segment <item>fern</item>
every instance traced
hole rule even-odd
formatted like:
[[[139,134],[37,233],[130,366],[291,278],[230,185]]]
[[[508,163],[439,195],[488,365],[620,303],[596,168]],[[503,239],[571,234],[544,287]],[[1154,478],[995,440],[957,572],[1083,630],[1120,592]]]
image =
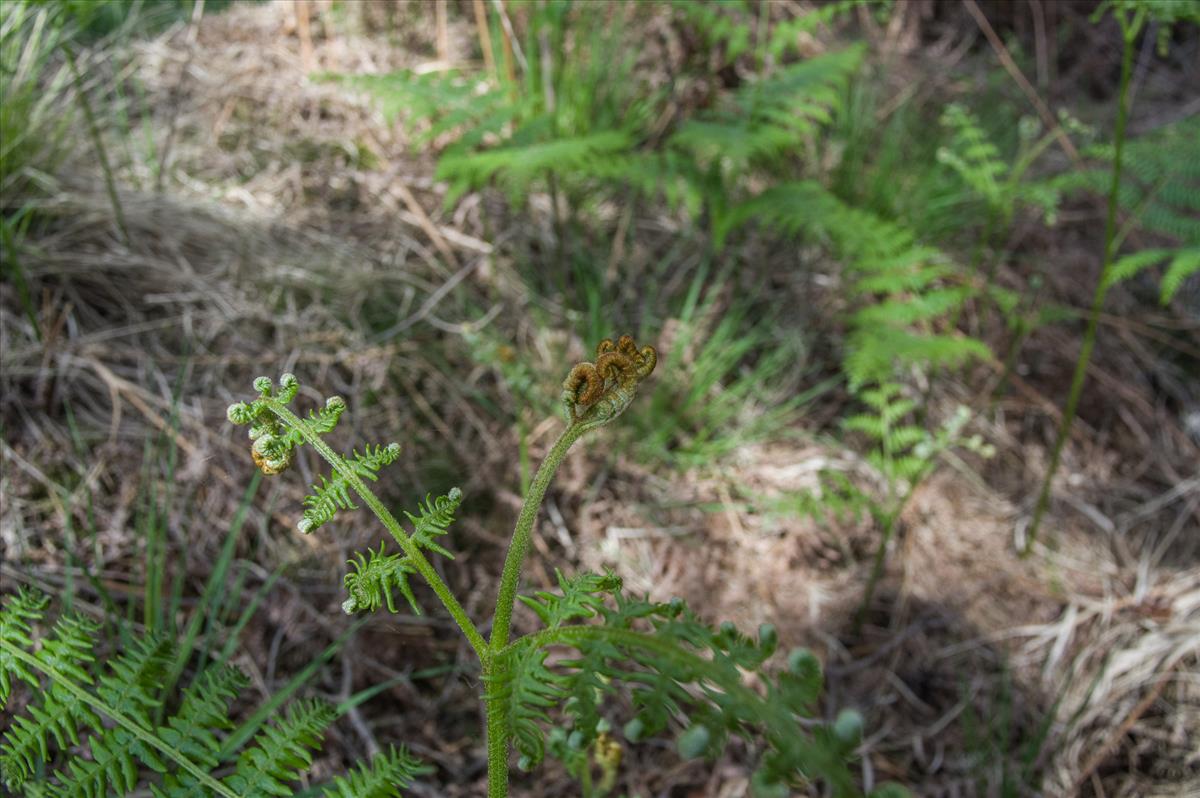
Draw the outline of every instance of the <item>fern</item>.
[[[32,626],[40,620],[49,601],[47,596],[19,587],[16,594],[5,598],[3,610],[0,614],[0,640],[7,644],[0,648],[0,710],[5,707],[11,695],[15,679],[19,679],[35,689],[40,685],[34,669],[17,656],[15,652],[33,649]]]
[[[918,243],[911,232],[864,210],[848,207],[815,182],[807,181],[774,186],[731,210],[716,234],[720,244],[731,230],[753,219],[788,234],[821,241],[845,262],[852,292],[867,305],[850,315],[851,331],[847,339],[843,366],[853,388],[891,378],[899,365],[919,364],[925,367],[958,366],[977,358],[989,358],[990,352],[984,343],[949,329],[951,321],[974,292],[965,285],[952,285],[956,272],[948,258],[937,249]]]
[[[235,727],[228,714],[228,706],[248,684],[248,679],[239,671],[227,665],[214,665],[202,672],[183,692],[183,697],[178,710],[158,731],[160,739],[208,773],[213,771],[218,767],[221,742],[217,732]],[[180,768],[175,768],[164,774],[162,785],[152,785],[151,789],[155,798],[199,798],[206,793],[193,775]]]
[[[292,783],[311,763],[311,752],[336,714],[331,706],[318,701],[294,701],[283,721],[263,729],[239,755],[233,772],[218,780],[214,775],[220,765],[221,731],[234,727],[227,708],[248,681],[234,669],[220,664],[201,672],[183,694],[177,710],[158,726],[153,719],[163,700],[156,695],[176,653],[172,643],[156,635],[133,636],[120,655],[100,663],[93,654],[97,626],[74,615],[60,616],[49,635],[37,643],[33,628],[41,624],[48,601],[35,591],[21,590],[5,599],[0,619],[0,664],[5,703],[11,696],[14,679],[24,683],[33,690],[28,704],[0,738],[0,782],[12,790],[58,798],[94,798],[148,791],[157,798],[256,798],[267,795],[293,795]],[[421,768],[406,752],[392,752],[340,783],[362,786],[368,795],[396,795],[381,789],[380,778],[390,778],[395,787],[404,784]]]
[[[312,486],[313,493],[305,497],[303,502],[306,508],[297,529],[306,534],[310,533],[331,519],[339,509],[355,509],[350,493],[350,486],[347,482],[347,473],[335,471],[331,479],[320,477],[320,483]],[[377,481],[377,471],[399,458],[400,446],[394,443],[387,446],[366,447],[365,452],[361,454],[355,450],[345,461],[348,472],[361,479]]]
[[[543,178],[551,172],[576,175],[601,174],[608,168],[604,164],[619,158],[630,150],[632,142],[628,134],[618,130],[610,130],[583,136],[558,138],[530,143],[522,146],[513,145],[476,152],[450,153],[439,160],[435,177],[450,182],[445,204],[452,205],[467,191],[495,179],[515,203],[528,192],[531,182]]]
[[[669,146],[687,152],[702,166],[711,165],[726,175],[725,181],[753,166],[775,162],[815,133],[820,125],[828,123],[839,104],[848,80],[861,63],[864,49],[854,46],[783,67],[772,75],[744,87],[730,97],[724,108],[700,118],[684,122],[669,140]]]
[[[1117,204],[1130,219],[1127,226],[1173,241],[1177,246],[1139,250],[1116,259],[1105,275],[1106,288],[1128,280],[1157,264],[1166,264],[1160,283],[1160,302],[1168,304],[1189,277],[1200,271],[1200,120],[1189,118],[1125,142],[1122,153],[1122,180],[1117,193]],[[1105,143],[1088,149],[1085,154],[1102,164],[1096,168],[1065,174],[1051,181],[1056,190],[1072,194],[1086,193],[1105,194],[1109,189],[1111,163],[1114,157],[1114,147]]]
[[[265,796],[269,795],[290,796],[293,790],[284,785],[299,776],[311,765],[311,750],[319,745],[325,728],[336,717],[333,708],[327,704],[313,700],[302,700],[293,703],[284,719],[261,730],[256,736],[251,747],[243,751],[239,757],[234,774],[224,779],[224,783],[241,795]]]
[[[545,752],[545,737],[541,724],[550,722],[549,708],[556,706],[566,695],[567,678],[550,670],[546,665],[547,652],[526,646],[517,646],[498,660],[492,674],[487,679],[487,700],[500,711],[509,736],[521,756],[519,766],[524,770],[529,770],[542,762]]]
[[[810,714],[821,684],[819,665],[809,653],[795,652],[790,669],[773,676],[760,669],[777,647],[777,634],[769,624],[761,628],[757,639],[745,636],[729,623],[713,628],[701,622],[678,600],[665,604],[627,597],[614,586],[586,593],[594,598],[609,597],[603,604],[587,603],[600,624],[555,626],[519,641],[505,650],[506,668],[496,671],[488,690],[504,704],[525,768],[538,764],[545,752],[545,727],[553,723],[551,712],[556,705],[567,717],[571,745],[552,745],[550,750],[581,750],[606,737],[608,724],[598,709],[603,696],[612,694],[622,682],[631,686],[636,715],[624,725],[625,737],[633,743],[660,732],[679,718],[687,718],[677,743],[685,757],[716,754],[730,736],[764,735],[769,747],[760,764],[759,781],[765,784],[796,785],[801,773],[820,774],[840,796],[854,793],[849,774],[837,764],[845,745],[829,736],[802,734],[794,718]],[[563,591],[554,599],[541,593],[543,603],[558,606],[577,605],[581,586],[605,583],[606,578],[595,574],[560,580]],[[579,655],[548,667],[546,645],[569,645]],[[767,687],[761,694],[744,687],[742,672],[749,671]]]
[[[357,554],[349,563],[354,570],[345,576],[344,584],[350,597],[342,604],[344,612],[375,611],[385,604],[390,612],[397,612],[391,591],[398,589],[408,602],[415,614],[422,614],[407,578],[419,572],[411,555],[385,554],[383,542],[378,551],[368,550],[368,555]],[[462,492],[454,487],[449,493],[432,502],[427,498],[417,517],[405,512],[414,528],[410,538],[420,550],[431,551],[451,559],[453,554],[436,542],[436,538],[445,534],[462,499]]]
[[[545,627],[555,628],[570,620],[595,617],[602,606],[604,594],[610,594],[620,590],[622,584],[620,578],[614,575],[582,574],[574,578],[565,577],[557,568],[555,572],[560,592],[540,591],[534,597],[518,596],[519,600],[534,611]]]
[[[350,491],[370,507],[403,549],[403,555],[371,550],[357,557],[345,582],[351,594],[347,610],[394,608],[392,589],[413,600],[407,578],[416,572],[425,578],[463,632],[478,657],[486,690],[489,796],[507,796],[509,745],[520,753],[519,766],[528,769],[540,764],[547,752],[546,727],[556,727],[550,750],[563,757],[569,771],[583,778],[593,754],[603,774],[602,784],[613,785],[621,748],[609,735],[607,698],[623,685],[629,688],[637,715],[624,726],[630,740],[682,723],[677,745],[684,756],[716,754],[731,736],[766,742],[755,784],[778,791],[820,777],[837,797],[856,794],[846,762],[857,738],[843,732],[844,723],[804,730],[798,719],[812,715],[821,673],[811,654],[794,654],[785,673],[771,674],[763,666],[778,645],[774,628],[764,625],[755,640],[730,625],[706,626],[678,600],[665,604],[624,596],[620,580],[612,575],[557,576],[559,589],[519,598],[543,624],[541,631],[509,641],[521,563],[529,550],[538,508],[557,468],[577,439],[623,414],[658,363],[657,351],[626,336],[599,342],[595,361],[575,364],[563,382],[561,396],[568,424],[530,483],[505,561],[490,639],[486,641],[425,557],[426,551],[450,555],[436,540],[446,533],[462,498],[457,490],[421,506],[419,515],[406,514],[414,529],[406,534],[347,462],[322,445],[308,424],[285,408],[291,388],[275,393],[268,381],[259,381],[260,399],[231,407],[229,417],[282,437],[294,431],[332,464]],[[308,764],[309,750],[327,719],[318,705],[300,704],[280,727],[260,734],[260,746],[242,754],[229,785],[268,796]],[[363,772],[358,783],[342,782],[326,795],[369,794],[384,782]],[[552,648],[574,649],[573,657],[551,659]],[[884,415],[889,419],[903,412],[901,407]],[[294,385],[294,378],[285,375],[283,386]]]
[[[400,789],[409,787],[417,776],[428,772],[429,768],[414,757],[404,748],[389,747],[387,751],[379,753],[368,763],[361,763],[347,776],[335,778],[333,784],[322,791],[323,798],[395,798],[401,795]]]
[[[1054,139],[1053,133],[1046,133],[1036,140],[1037,128],[1028,124],[1022,125],[1022,147],[1014,161],[1010,164],[979,123],[978,119],[963,106],[955,103],[946,107],[940,122],[951,134],[950,141],[937,149],[937,160],[954,172],[971,191],[983,201],[995,220],[1007,225],[1020,206],[1035,207],[1047,221],[1054,221],[1059,200],[1059,190],[1051,183],[1023,179],[1028,169]]]

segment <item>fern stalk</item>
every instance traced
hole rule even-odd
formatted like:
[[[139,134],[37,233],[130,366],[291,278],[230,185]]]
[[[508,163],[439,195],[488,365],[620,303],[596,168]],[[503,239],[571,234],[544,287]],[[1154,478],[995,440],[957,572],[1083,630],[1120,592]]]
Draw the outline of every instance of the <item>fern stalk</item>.
[[[512,537],[503,568],[487,655],[482,658],[484,681],[494,676],[494,660],[508,644],[512,617],[522,565],[529,551],[534,525],[548,487],[569,450],[587,428],[576,420],[566,427],[539,467],[528,489]],[[488,798],[502,798],[508,794],[508,770],[509,736],[500,698],[487,698]]]
[[[429,584],[461,630],[481,661],[485,659],[487,645],[480,633],[450,589],[441,578],[417,545],[409,538],[396,518],[379,500],[341,456],[335,452],[299,418],[276,399],[265,399],[265,403],[284,425],[297,432],[323,457],[365,503],[386,528],[409,558],[416,569]]]
[[[1128,114],[1128,99],[1135,41],[1145,16],[1145,9],[1138,11],[1132,21],[1123,15],[1118,14],[1123,33],[1123,52],[1115,133],[1114,154],[1108,199],[1103,264],[1095,289],[1084,338],[1075,368],[1066,405],[1057,433],[1049,466],[1045,475],[1022,555],[1029,556],[1035,544],[1040,525],[1048,506],[1052,483],[1060,462],[1062,451],[1074,421],[1095,342],[1099,317],[1111,282],[1109,277],[1116,248],[1116,222],[1122,167],[1122,158]]]

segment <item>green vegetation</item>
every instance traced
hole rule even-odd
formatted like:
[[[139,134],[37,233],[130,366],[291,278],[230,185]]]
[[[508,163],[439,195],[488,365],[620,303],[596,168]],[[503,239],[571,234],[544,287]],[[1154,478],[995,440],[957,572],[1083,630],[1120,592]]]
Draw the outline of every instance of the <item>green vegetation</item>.
[[[24,796],[393,796],[430,773],[465,791],[505,795],[518,769],[590,798],[720,785],[759,796],[935,793],[970,783],[981,793],[1157,792],[1192,760],[1144,741],[1178,740],[1195,705],[1173,676],[1195,652],[1138,644],[1194,623],[1196,390],[1196,283],[1200,270],[1200,123],[1191,86],[1200,20],[1195,2],[1030,3],[1028,9],[873,2],[470,0],[420,4],[0,0],[0,314],[4,593],[0,632],[0,784]],[[287,370],[309,374],[353,401],[355,429],[391,429],[401,443],[330,447],[350,421],[340,396],[301,414],[289,408],[313,399],[291,374],[254,381],[257,397],[229,406],[228,420],[250,428],[250,456],[263,474],[304,476],[267,482],[231,454],[214,418],[234,380]],[[1120,638],[1157,683],[1105,675]],[[695,761],[668,775],[639,772],[666,750]],[[1124,688],[1106,728],[1089,706]],[[295,643],[298,613],[330,643]],[[363,504],[383,526],[371,533],[347,519]],[[1030,615],[1049,625],[998,628],[998,618]],[[1138,775],[1109,790],[1116,756]],[[815,649],[779,650],[783,631]]]
[[[336,396],[302,419],[287,408],[300,389],[294,375],[283,375],[278,389],[265,377],[255,382],[260,398],[229,407],[229,418],[237,424],[249,424],[254,460],[267,475],[287,470],[299,446],[310,445],[333,467],[332,477],[314,485],[298,529],[307,534],[361,499],[385,527],[403,553],[385,554],[384,548],[357,555],[347,579],[346,612],[396,608],[391,593],[397,589],[420,612],[407,578],[419,574],[432,589],[477,655],[486,689],[489,796],[507,796],[510,747],[518,749],[522,770],[539,766],[546,753],[545,724],[554,724],[569,742],[551,745],[551,751],[573,756],[581,780],[591,767],[579,764],[577,753],[605,743],[610,724],[598,711],[604,697],[622,683],[632,684],[636,715],[624,728],[630,743],[664,731],[672,717],[685,712],[689,724],[677,740],[680,752],[688,759],[720,751],[729,736],[762,737],[767,746],[755,779],[764,791],[779,791],[800,780],[823,779],[838,796],[855,793],[843,760],[859,736],[838,726],[801,733],[794,718],[810,714],[821,684],[819,665],[809,652],[793,651],[788,669],[776,676],[760,669],[778,645],[774,628],[764,625],[755,641],[728,624],[717,629],[704,624],[680,602],[663,604],[624,594],[620,579],[611,574],[558,575],[559,591],[541,591],[530,597],[516,594],[541,502],[558,467],[576,440],[623,414],[658,361],[653,347],[638,348],[629,336],[600,342],[594,363],[576,364],[564,382],[562,396],[568,423],[531,482],[512,536],[500,581],[491,634],[486,640],[425,554],[453,555],[434,540],[445,533],[463,496],[456,487],[408,517],[413,529],[407,532],[365,484],[399,455],[399,444],[368,448],[345,459],[321,440],[335,427],[347,404]],[[542,630],[510,640],[512,612],[518,598],[542,620]],[[548,665],[550,648],[574,648],[575,657]],[[743,670],[767,686],[765,696],[745,685]]]

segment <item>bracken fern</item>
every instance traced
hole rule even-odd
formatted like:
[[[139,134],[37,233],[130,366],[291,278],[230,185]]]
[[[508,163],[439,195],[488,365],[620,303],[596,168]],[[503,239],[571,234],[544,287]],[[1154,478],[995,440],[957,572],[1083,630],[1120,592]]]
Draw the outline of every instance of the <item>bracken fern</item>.
[[[228,707],[247,684],[246,677],[232,667],[216,663],[201,671],[183,692],[176,709],[161,724],[153,718],[166,699],[158,693],[175,653],[174,643],[155,635],[135,636],[118,656],[99,662],[94,652],[98,626],[77,614],[60,615],[49,633],[39,638],[33,630],[43,622],[49,599],[38,592],[23,589],[5,598],[0,617],[0,709],[7,707],[17,684],[25,683],[31,695],[0,740],[0,784],[28,796],[88,798],[149,792],[157,798],[255,798],[293,795],[295,781],[307,771],[324,730],[337,714],[332,706],[313,700],[294,701],[283,720],[264,726],[247,745],[223,754],[223,733],[234,727]],[[393,796],[423,768],[404,749],[391,749],[324,790],[324,796],[345,796],[347,783],[364,786],[356,795]]]
[[[563,382],[560,396],[568,423],[531,481],[504,561],[490,636],[486,639],[427,559],[427,552],[450,556],[440,543],[463,497],[457,488],[408,515],[414,529],[408,533],[368,488],[363,478],[377,472],[336,454],[320,439],[345,404],[335,397],[325,404],[331,411],[302,420],[285,406],[297,395],[296,377],[284,374],[277,389],[268,379],[257,379],[258,399],[229,407],[230,420],[251,426],[252,445],[264,470],[282,471],[301,443],[310,445],[333,467],[333,476],[321,485],[343,485],[336,507],[351,507],[351,497],[369,506],[400,547],[401,553],[372,550],[356,555],[345,581],[350,597],[344,606],[347,611],[395,610],[393,591],[400,591],[416,609],[409,576],[421,575],[462,630],[480,662],[486,712],[489,797],[508,795],[510,749],[515,747],[522,769],[537,767],[548,751],[561,757],[589,795],[605,794],[613,785],[623,749],[610,733],[611,697],[627,687],[636,714],[622,728],[630,744],[680,725],[677,746],[682,756],[716,755],[732,736],[763,742],[754,783],[759,794],[781,794],[809,780],[822,780],[837,797],[857,794],[846,762],[858,740],[862,720],[852,713],[830,726],[799,720],[813,714],[821,682],[819,661],[809,652],[796,651],[778,674],[765,666],[778,645],[774,628],[765,625],[753,639],[726,623],[715,629],[700,620],[678,600],[662,603],[624,593],[620,579],[611,574],[557,575],[558,588],[518,597],[520,574],[545,492],[568,450],[582,436],[622,415],[658,362],[657,352],[627,336],[599,343],[594,361],[574,365]],[[285,729],[302,743],[314,740],[323,719],[316,708],[303,704]],[[510,640],[514,607],[518,598],[540,622],[540,630]],[[259,763],[280,771],[305,765],[307,747],[275,745],[281,758]],[[592,763],[602,771],[598,785],[591,780]]]

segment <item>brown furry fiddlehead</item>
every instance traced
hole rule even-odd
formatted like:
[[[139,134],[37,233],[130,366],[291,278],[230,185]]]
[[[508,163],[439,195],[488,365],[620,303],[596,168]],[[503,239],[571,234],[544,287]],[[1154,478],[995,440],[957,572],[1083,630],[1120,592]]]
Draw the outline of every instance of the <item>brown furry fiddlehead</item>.
[[[605,338],[597,346],[595,363],[585,362],[573,367],[563,384],[562,398],[570,423],[589,429],[609,422],[626,409],[636,394],[638,385],[653,371],[657,363],[657,351],[651,346],[638,347],[631,336],[623,335],[616,342]]]

